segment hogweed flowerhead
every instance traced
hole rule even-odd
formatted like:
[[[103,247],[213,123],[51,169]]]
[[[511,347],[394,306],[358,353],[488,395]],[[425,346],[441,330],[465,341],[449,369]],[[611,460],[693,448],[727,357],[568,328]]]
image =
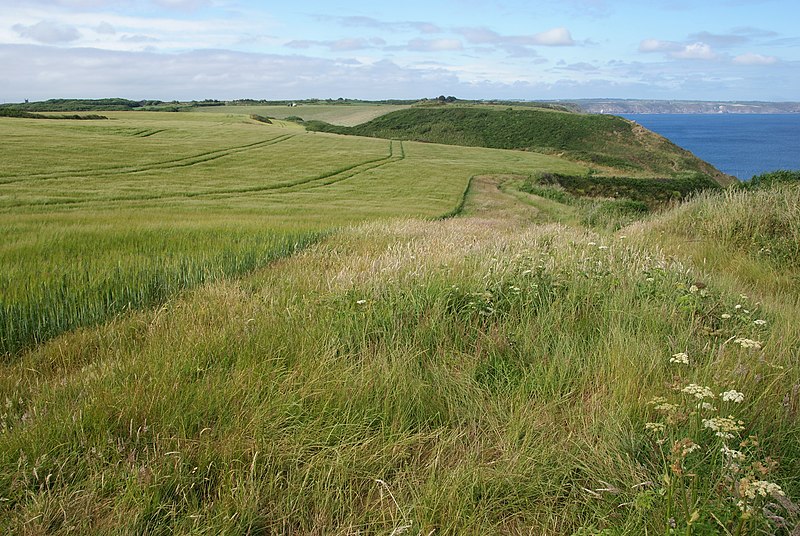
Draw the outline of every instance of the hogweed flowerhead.
[[[721,393],[720,395],[723,401],[729,402],[740,403],[744,400],[744,394],[735,390],[731,390]]]
[[[707,387],[692,383],[688,385],[681,390],[684,393],[695,397],[700,400],[707,398],[715,398],[713,391]]]
[[[663,423],[653,422],[646,422],[645,425],[645,430],[655,433],[660,433],[664,432],[666,427]]]
[[[739,493],[741,497],[753,500],[757,496],[766,497],[776,495],[784,496],[784,493],[780,486],[772,482],[761,480],[751,480],[748,478],[742,478],[739,482]]]
[[[673,354],[669,361],[671,363],[675,363],[689,365],[689,359],[688,354],[684,352]]]
[[[745,460],[745,456],[740,450],[730,449],[727,445],[723,445],[720,451],[725,457],[729,461],[741,461]]]
[[[745,338],[738,338],[734,340],[734,343],[739,344],[742,348],[760,350],[763,346],[763,342]]]
[[[741,420],[737,420],[732,416],[726,417],[715,417],[708,419],[703,419],[702,422],[705,428],[711,429],[715,434],[718,437],[725,439],[730,439],[734,437],[734,435],[744,429],[744,424]]]
[[[675,442],[672,449],[674,454],[678,455],[682,458],[684,458],[690,454],[702,448],[690,438],[687,437],[681,440]]]

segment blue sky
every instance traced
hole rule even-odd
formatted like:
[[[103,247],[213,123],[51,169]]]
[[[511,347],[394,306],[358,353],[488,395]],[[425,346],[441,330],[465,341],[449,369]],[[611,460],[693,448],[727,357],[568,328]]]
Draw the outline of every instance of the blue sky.
[[[800,100],[800,9],[795,0],[590,0],[356,2],[216,0],[0,0],[0,67],[5,76],[0,92],[2,102],[62,97],[156,99],[252,98],[285,99],[350,97],[368,99],[434,97],[440,94],[479,99],[637,98],[719,100]]]

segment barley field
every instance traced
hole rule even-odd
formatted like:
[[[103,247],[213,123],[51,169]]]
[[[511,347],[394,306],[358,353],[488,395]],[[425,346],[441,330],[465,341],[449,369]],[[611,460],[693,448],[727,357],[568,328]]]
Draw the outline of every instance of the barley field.
[[[138,111],[95,123],[3,121],[0,211],[4,358],[0,369],[0,532],[12,534],[420,534],[792,534],[800,522],[800,370],[800,277],[796,243],[800,189],[789,187],[709,193],[633,224],[590,225],[597,203],[559,202],[560,196],[520,187],[537,172],[585,173],[579,165],[541,154],[307,133],[289,122],[266,125],[227,114],[144,114]],[[84,308],[86,318],[61,320]]]

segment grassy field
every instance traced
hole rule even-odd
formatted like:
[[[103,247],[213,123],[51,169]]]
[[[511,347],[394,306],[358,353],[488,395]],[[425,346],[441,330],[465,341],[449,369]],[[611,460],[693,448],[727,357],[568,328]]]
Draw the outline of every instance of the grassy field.
[[[55,121],[4,119],[4,143],[0,149],[0,228],[4,237],[0,252],[0,354],[12,353],[77,326],[96,323],[124,310],[159,303],[178,290],[220,277],[245,273],[316,239],[321,232],[361,221],[397,217],[436,217],[454,210],[471,175],[495,171],[529,174],[542,168],[581,173],[581,167],[542,155],[446,147],[309,133],[289,122],[265,125],[241,116],[190,114],[114,113],[108,121]]]
[[[7,348],[0,383],[0,532],[14,534],[670,534],[791,534],[800,521],[800,373],[795,362],[800,348],[800,260],[797,255],[800,190],[789,186],[711,193],[612,233],[627,216],[562,191],[525,188],[526,180],[540,173],[584,174],[577,163],[535,153],[307,133],[291,124],[262,125],[240,115],[112,113],[104,123],[5,119],[0,214],[3,305],[67,316],[77,302],[103,303],[104,285],[150,288],[135,276],[147,267],[171,277],[187,265],[200,266],[204,276],[170,289],[153,301],[120,308],[42,343],[37,337],[49,320],[38,320],[31,340]]]
[[[411,105],[371,104],[302,104],[294,107],[286,106],[235,105],[200,107],[196,111],[205,113],[240,114],[248,115],[254,114],[281,119],[289,117],[299,117],[305,121],[316,120],[336,125],[349,126],[354,126],[371,120],[387,113],[408,108]]]
[[[735,179],[722,173],[684,149],[628,120],[610,115],[567,113],[560,111],[520,107],[447,105],[441,106],[414,107],[385,114],[355,127],[335,126],[316,121],[306,123],[308,129],[345,134],[458,145],[533,151],[557,155],[582,162],[605,175],[622,173],[644,177],[675,177],[684,174],[704,174],[723,185],[731,185]]]

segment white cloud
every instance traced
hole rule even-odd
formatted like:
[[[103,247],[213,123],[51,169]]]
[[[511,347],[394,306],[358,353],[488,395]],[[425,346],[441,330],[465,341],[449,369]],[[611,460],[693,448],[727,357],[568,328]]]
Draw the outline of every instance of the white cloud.
[[[531,44],[546,46],[573,46],[575,43],[569,31],[563,27],[558,27],[533,35]]]
[[[46,44],[66,43],[78,40],[81,36],[80,32],[73,26],[60,24],[52,21],[41,21],[35,24],[27,26],[20,24],[13,24],[12,29],[22,37]]]
[[[686,45],[681,50],[671,53],[671,56],[680,59],[689,59],[710,60],[717,59],[717,55],[708,44],[701,42],[698,42]]]
[[[733,62],[740,65],[770,65],[778,62],[778,58],[754,53],[745,53],[734,58]]]
[[[111,35],[116,34],[116,29],[112,25],[107,22],[103,21],[94,28],[95,32],[106,35]]]
[[[418,39],[409,40],[408,49],[413,51],[426,52],[456,51],[463,50],[463,45],[461,41],[456,39]]]
[[[670,41],[666,41],[655,39],[646,39],[641,41],[639,47],[639,52],[647,53],[654,52],[667,52],[678,51],[682,49],[682,46],[678,43]]]

